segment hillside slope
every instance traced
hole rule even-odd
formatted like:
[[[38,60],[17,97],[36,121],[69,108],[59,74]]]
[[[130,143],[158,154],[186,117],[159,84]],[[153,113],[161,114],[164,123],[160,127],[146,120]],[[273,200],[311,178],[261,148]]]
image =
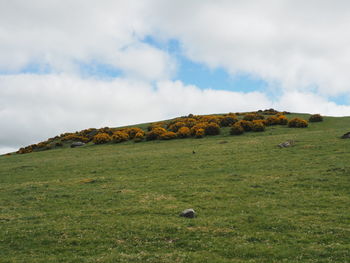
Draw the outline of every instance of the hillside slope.
[[[337,262],[348,262],[350,255],[350,179],[350,140],[338,139],[344,133],[350,131],[350,117],[336,118],[326,117],[323,123],[311,123],[307,129],[292,129],[281,126],[268,127],[264,133],[247,133],[240,136],[230,136],[227,127],[221,135],[198,139],[192,138],[167,141],[151,141],[140,143],[127,142],[118,144],[89,145],[79,148],[65,148],[20,155],[0,156],[0,262]],[[192,219],[182,218],[177,215],[185,208],[195,208],[199,217]],[[287,140],[295,140],[295,146],[281,149],[275,145]]]

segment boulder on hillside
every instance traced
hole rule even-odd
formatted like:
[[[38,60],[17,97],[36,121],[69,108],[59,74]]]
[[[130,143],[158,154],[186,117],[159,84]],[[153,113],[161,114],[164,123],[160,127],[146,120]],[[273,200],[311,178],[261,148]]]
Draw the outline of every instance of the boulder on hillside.
[[[181,212],[179,216],[184,217],[190,218],[194,218],[196,215],[195,211],[192,209],[185,209],[185,210]]]
[[[85,145],[85,143],[81,142],[77,141],[79,142],[74,142],[69,146],[72,148],[79,147]]]
[[[285,148],[290,147],[294,145],[294,141],[292,140],[288,140],[288,141],[278,144],[278,147],[283,148]]]
[[[350,137],[350,132],[348,132],[346,133],[340,137],[343,139],[349,139]]]

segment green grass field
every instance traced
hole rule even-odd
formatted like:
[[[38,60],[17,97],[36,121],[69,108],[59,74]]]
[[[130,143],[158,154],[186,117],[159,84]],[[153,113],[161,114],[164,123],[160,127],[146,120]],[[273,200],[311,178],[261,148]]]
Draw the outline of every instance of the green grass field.
[[[293,129],[281,126],[269,127],[265,133],[246,133],[240,136],[230,136],[227,128],[221,135],[203,138],[100,145],[87,145],[81,148],[66,148],[20,155],[0,156],[0,262],[260,262],[350,262],[350,139],[339,139],[343,133],[350,131],[350,117],[336,118],[326,117],[323,123],[311,123],[307,129]],[[179,213],[186,208],[194,208],[199,216],[193,219],[178,217]],[[289,139],[297,141],[294,147],[280,149],[275,145]]]

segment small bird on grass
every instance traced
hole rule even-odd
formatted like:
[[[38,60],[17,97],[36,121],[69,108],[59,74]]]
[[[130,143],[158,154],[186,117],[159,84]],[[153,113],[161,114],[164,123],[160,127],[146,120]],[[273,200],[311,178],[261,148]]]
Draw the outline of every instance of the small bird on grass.
[[[195,154],[196,152],[195,153],[194,149],[192,153]]]

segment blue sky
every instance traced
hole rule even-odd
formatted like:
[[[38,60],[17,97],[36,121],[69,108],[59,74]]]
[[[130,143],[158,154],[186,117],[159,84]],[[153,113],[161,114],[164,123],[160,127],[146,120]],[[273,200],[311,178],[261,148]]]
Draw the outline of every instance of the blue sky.
[[[157,41],[151,36],[147,36],[142,40],[146,43],[163,50],[176,58],[178,67],[176,73],[173,77],[173,79],[178,79],[189,85],[195,85],[202,89],[210,89],[225,90],[245,92],[259,91],[266,90],[267,83],[261,79],[259,79],[248,74],[234,75],[230,75],[224,68],[211,68],[203,63],[193,61],[189,59],[184,55],[184,51],[181,49],[181,45],[178,40],[174,39],[165,42]]]

